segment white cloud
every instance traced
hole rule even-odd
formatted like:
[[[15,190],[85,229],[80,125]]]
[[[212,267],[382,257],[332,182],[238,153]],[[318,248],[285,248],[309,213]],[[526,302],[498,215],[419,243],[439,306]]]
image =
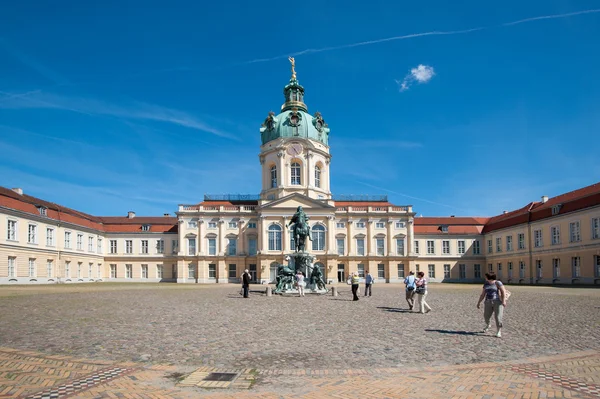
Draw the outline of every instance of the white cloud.
[[[429,82],[435,74],[434,67],[420,64],[416,67],[411,69],[409,73],[405,76],[403,80],[396,80],[396,82],[399,86],[399,90],[402,92],[408,90],[413,83],[416,82],[420,84]]]

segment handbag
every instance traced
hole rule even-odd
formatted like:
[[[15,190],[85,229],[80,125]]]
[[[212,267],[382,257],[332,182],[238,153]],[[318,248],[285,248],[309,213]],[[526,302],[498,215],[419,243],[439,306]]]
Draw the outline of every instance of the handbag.
[[[419,286],[421,287],[416,287],[415,292],[418,294],[425,294],[426,290],[425,291],[425,287]]]
[[[407,286],[407,291],[408,291],[410,292],[415,290],[415,287],[413,286]]]
[[[350,278],[348,278],[346,282],[347,282],[348,285],[351,285],[352,283],[352,279]]]

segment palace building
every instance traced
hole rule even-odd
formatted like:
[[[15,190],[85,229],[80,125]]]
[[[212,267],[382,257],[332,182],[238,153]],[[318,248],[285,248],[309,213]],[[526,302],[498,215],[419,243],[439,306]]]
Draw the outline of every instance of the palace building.
[[[311,238],[307,250],[314,255],[328,282],[342,282],[355,270],[362,276],[369,269],[379,282],[400,283],[410,270],[425,272],[431,282],[481,282],[486,271],[495,271],[503,282],[517,284],[600,284],[600,183],[551,198],[544,197],[517,210],[490,217],[417,217],[411,205],[390,204],[385,196],[339,196],[331,193],[329,128],[320,112],[310,114],[304,100],[304,89],[299,83],[292,63],[292,77],[284,89],[284,103],[279,114],[269,113],[260,130],[262,142],[258,158],[262,167],[262,187],[259,195],[205,196],[201,203],[179,206],[175,216],[137,216],[133,211],[122,217],[94,216],[27,195],[20,189],[0,188],[0,284],[20,284],[107,281],[126,282],[238,283],[244,269],[249,269],[255,283],[268,283],[274,280],[277,267],[295,247],[287,224],[299,205],[310,218]]]

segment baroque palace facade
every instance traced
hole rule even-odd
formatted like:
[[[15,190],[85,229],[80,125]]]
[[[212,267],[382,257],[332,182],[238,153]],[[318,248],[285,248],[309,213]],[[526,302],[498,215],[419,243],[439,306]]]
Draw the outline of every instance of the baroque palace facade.
[[[304,89],[299,83],[292,65],[292,77],[284,89],[285,101],[279,114],[269,113],[260,130],[262,142],[259,157],[262,168],[262,191],[257,196],[205,196],[203,203],[180,206],[175,216],[138,217],[133,211],[122,217],[93,216],[27,195],[20,189],[0,188],[0,284],[20,284],[107,281],[127,282],[238,283],[244,269],[249,269],[255,283],[267,283],[274,280],[277,266],[295,248],[287,223],[299,205],[310,218],[312,242],[308,242],[308,251],[314,255],[328,282],[342,282],[355,270],[363,277],[367,269],[381,282],[401,282],[410,270],[425,272],[432,282],[480,282],[487,271],[495,271],[503,282],[518,284],[600,284],[600,182],[553,198],[544,197],[517,210],[492,217],[417,217],[411,206],[394,205],[384,196],[333,196],[330,189],[328,127],[319,111],[311,116],[304,101]]]

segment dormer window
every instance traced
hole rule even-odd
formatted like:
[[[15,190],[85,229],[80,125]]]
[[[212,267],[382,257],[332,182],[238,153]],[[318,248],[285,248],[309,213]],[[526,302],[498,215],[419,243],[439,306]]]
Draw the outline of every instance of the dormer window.
[[[562,204],[559,204],[552,206],[552,215],[556,215],[559,214],[561,207],[562,209]]]
[[[148,232],[149,230],[150,232],[151,226],[152,225],[147,224],[143,225],[142,226],[142,231]]]
[[[439,229],[440,229],[442,233],[448,233],[448,225],[441,225]]]
[[[47,216],[47,208],[43,206],[37,206],[39,212],[41,216]]]

